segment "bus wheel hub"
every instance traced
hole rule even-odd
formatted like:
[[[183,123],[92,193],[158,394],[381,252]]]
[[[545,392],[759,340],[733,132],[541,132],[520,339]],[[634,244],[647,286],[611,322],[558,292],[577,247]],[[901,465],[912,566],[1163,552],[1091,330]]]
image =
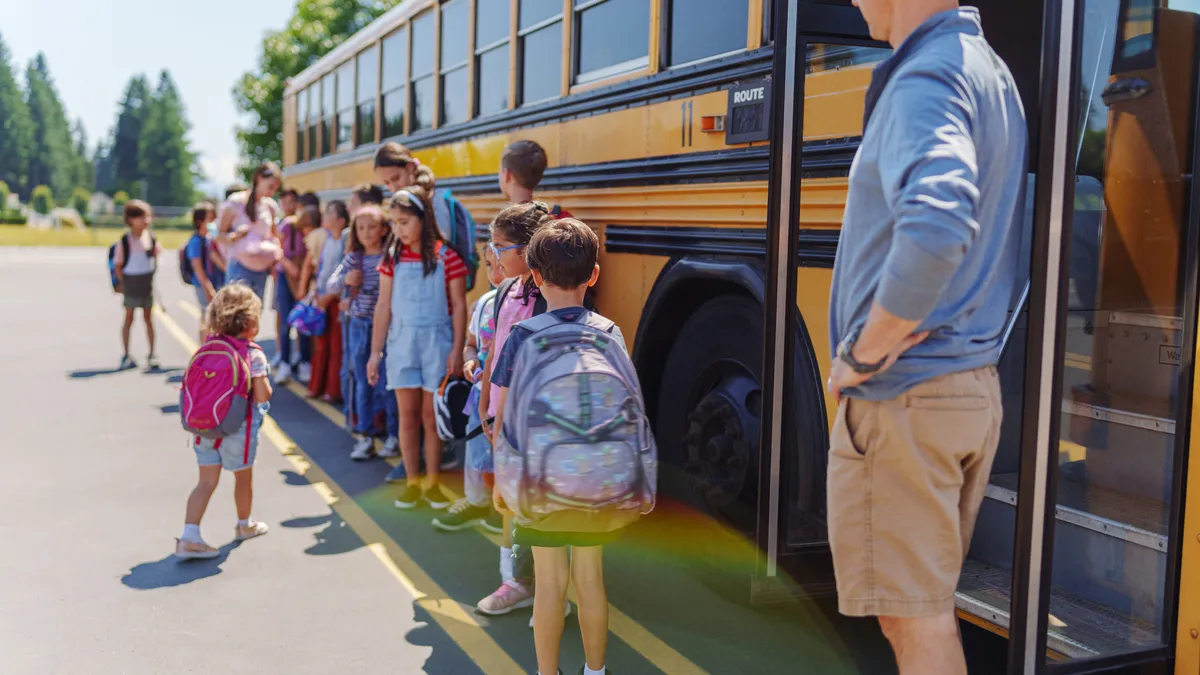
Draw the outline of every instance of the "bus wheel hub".
[[[733,504],[745,485],[751,457],[758,440],[758,421],[747,408],[747,401],[759,388],[758,383],[746,376],[732,376],[724,379],[697,403],[689,417],[688,432],[684,440],[687,459],[686,468],[696,491],[711,506],[720,508]]]

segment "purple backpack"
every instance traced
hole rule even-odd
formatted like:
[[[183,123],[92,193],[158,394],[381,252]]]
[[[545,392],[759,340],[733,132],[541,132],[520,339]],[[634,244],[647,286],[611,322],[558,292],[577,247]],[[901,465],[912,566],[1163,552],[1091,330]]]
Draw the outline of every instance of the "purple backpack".
[[[253,410],[249,355],[250,348],[262,349],[255,343],[220,335],[210,335],[191,358],[183,375],[180,399],[180,409],[183,428],[198,438],[222,439],[233,435],[242,425],[250,420]],[[248,435],[251,425],[247,423],[246,428]]]
[[[655,506],[657,454],[636,372],[625,350],[610,333],[614,323],[589,311],[576,322],[563,321],[549,312],[521,322],[520,326],[533,332],[518,351],[504,414],[504,427],[498,435],[495,450],[495,485],[518,522],[543,531],[610,532],[632,523]]]

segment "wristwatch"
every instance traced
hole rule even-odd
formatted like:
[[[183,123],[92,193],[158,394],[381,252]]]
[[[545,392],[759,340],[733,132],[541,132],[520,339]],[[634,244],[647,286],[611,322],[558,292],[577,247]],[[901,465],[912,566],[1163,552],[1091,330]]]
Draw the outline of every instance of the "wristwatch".
[[[860,335],[862,330],[861,325],[853,330],[843,340],[838,347],[838,352],[837,356],[851,368],[855,372],[859,374],[872,374],[882,369],[887,360],[886,355],[876,363],[872,364],[865,364],[858,361],[853,357],[852,352],[853,347]]]

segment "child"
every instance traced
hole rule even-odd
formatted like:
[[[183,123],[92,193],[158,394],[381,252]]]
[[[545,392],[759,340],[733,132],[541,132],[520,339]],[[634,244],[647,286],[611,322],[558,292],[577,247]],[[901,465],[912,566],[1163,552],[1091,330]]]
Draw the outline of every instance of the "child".
[[[123,295],[124,319],[121,333],[123,353],[119,366],[121,370],[138,367],[130,355],[130,336],[136,309],[142,309],[149,349],[146,366],[152,370],[160,368],[155,353],[155,333],[152,319],[153,297],[153,281],[156,270],[157,257],[161,250],[150,231],[152,216],[150,205],[140,200],[133,200],[126,203],[124,210],[124,221],[128,229],[123,235],[114,255],[114,267],[118,282],[117,291]]]
[[[443,444],[437,433],[433,397],[447,373],[462,372],[466,324],[466,266],[460,257],[443,241],[435,221],[429,194],[417,185],[395,193],[390,203],[395,242],[380,267],[381,280],[368,373],[371,384],[377,382],[386,336],[387,356],[387,388],[396,392],[400,418],[401,450],[406,468],[406,487],[394,504],[400,509],[414,508],[423,496],[419,480],[419,449],[422,427],[425,435],[425,457],[429,483],[423,497],[435,510],[449,507],[449,499],[437,484]]]
[[[464,487],[465,496],[451,505],[446,514],[435,515],[432,526],[445,531],[458,531],[477,525],[497,534],[503,533],[501,518],[491,506],[492,455],[490,441],[486,434],[481,433],[467,442]],[[469,417],[467,428],[469,432],[481,425],[478,401],[483,386],[482,373],[495,333],[494,301],[497,286],[504,280],[503,272],[491,247],[485,247],[484,260],[491,289],[478,299],[472,309],[464,355],[463,377],[474,385],[464,411]]]
[[[232,435],[223,439],[196,439],[193,444],[199,467],[199,481],[188,499],[183,534],[177,541],[175,556],[181,559],[212,558],[220,554],[219,550],[205,543],[200,533],[200,522],[219,480],[222,467],[234,473],[234,496],[238,521],[235,528],[235,538],[240,541],[266,534],[269,527],[264,523],[251,520],[252,492],[252,471],[258,444],[258,432],[268,410],[272,389],[269,379],[269,362],[261,349],[248,345],[248,357],[253,397],[249,431],[245,429],[246,422]],[[241,283],[227,286],[219,291],[209,305],[204,323],[214,335],[246,344],[258,334],[262,302],[249,287]]]
[[[375,455],[372,433],[377,413],[383,411],[386,415],[388,436],[378,456],[391,457],[398,455],[399,441],[397,399],[378,383],[371,385],[367,379],[367,365],[369,360],[376,305],[379,297],[380,279],[379,267],[384,258],[384,242],[388,226],[382,210],[377,206],[364,206],[357,211],[349,236],[349,250],[339,267],[346,270],[344,281],[334,278],[330,285],[330,292],[340,291],[343,286],[351,291],[350,302],[347,309],[349,330],[348,350],[353,367],[354,396],[356,424],[353,430],[355,444],[350,456],[355,460],[366,460]]]
[[[320,225],[320,216],[318,211],[309,207],[304,207],[294,215],[285,218],[279,234],[284,254],[277,266],[276,289],[280,364],[275,376],[275,384],[282,384],[292,377],[293,341],[290,328],[286,322],[288,314],[304,295],[301,285],[301,271],[308,252],[305,242],[306,235]],[[299,353],[297,355],[301,370],[311,361],[311,344],[307,336],[299,335],[295,339]]]
[[[518,140],[506,146],[502,153],[499,180],[501,191],[509,202],[516,203],[529,203],[535,200],[534,192],[539,184],[547,167],[547,157],[543,148],[532,140]],[[566,218],[573,217],[571,213],[555,204],[549,211],[556,218]]]
[[[309,394],[313,397],[321,397],[328,402],[339,402],[342,396],[340,379],[343,345],[337,293],[331,292],[328,287],[334,270],[344,256],[344,231],[349,222],[349,216],[345,203],[336,199],[326,206],[322,228],[325,232],[324,242],[319,251],[310,251],[309,256],[315,260],[316,274],[315,283],[307,295],[315,297],[315,304],[326,312],[326,328],[324,333],[314,339],[313,368],[309,385]]]
[[[208,220],[215,217],[215,208],[210,202],[200,202],[195,205],[192,212],[194,233],[185,245],[184,253],[190,269],[199,307],[203,316],[209,303],[215,295],[217,290],[209,275],[211,268],[209,261],[208,241],[206,236]],[[207,333],[202,325],[199,332],[201,342]]]
[[[517,525],[515,543],[532,548],[539,589],[534,604],[534,639],[540,673],[557,673],[568,582],[573,581],[579,605],[579,620],[587,662],[580,672],[589,675],[604,675],[608,624],[608,605],[602,572],[602,546],[615,538],[620,530],[604,533],[539,530],[536,525]],[[625,349],[624,339],[616,325],[599,317],[589,317],[590,312],[582,306],[586,290],[597,282],[599,267],[596,263],[599,244],[598,238],[590,228],[578,220],[565,219],[552,222],[539,230],[527,247],[526,258],[534,279],[547,303],[547,311],[561,322],[585,322],[592,326],[605,323],[614,343]],[[513,370],[522,345],[533,334],[523,323],[512,328],[491,371],[491,383],[497,387],[499,403],[494,427],[504,434],[504,443],[510,444],[514,436],[505,430],[505,417],[515,412],[506,406],[510,397],[523,397],[524,392],[507,389],[515,381]],[[496,509],[504,512],[507,508],[498,489],[495,493]],[[555,515],[574,516],[577,512],[567,511]],[[506,448],[508,452],[519,452],[519,448]],[[567,546],[572,548],[568,565]],[[600,499],[605,495],[597,494],[589,498]]]
[[[357,391],[354,366],[349,346],[350,340],[350,326],[348,321],[341,321],[342,341],[344,348],[340,374],[341,380],[341,390],[344,395],[344,406],[343,410],[346,430],[354,434],[360,426],[358,418]],[[383,196],[382,188],[369,184],[362,184],[353,189],[347,206],[351,222],[350,231],[353,236],[356,215],[365,206],[371,205],[382,206]],[[336,283],[340,291],[339,312],[344,316],[349,309],[353,289],[342,284],[349,269],[345,264],[338,264],[331,278],[331,283]],[[353,237],[345,237],[346,253],[350,252],[350,243]]]
[[[524,250],[540,227],[554,220],[548,207],[539,201],[511,206],[503,210],[490,226],[492,240],[489,247],[506,280],[498,288],[494,301],[495,337],[483,370],[478,416],[483,422],[485,431],[491,437],[493,427],[486,422],[497,414],[499,389],[490,381],[493,362],[503,348],[513,326],[534,315],[536,302],[540,296],[525,261]],[[523,550],[514,558],[511,538],[512,524],[506,518],[503,527],[504,540],[500,552],[501,583],[497,590],[477,603],[478,612],[489,615],[500,615],[533,605],[535,577],[531,553]]]
[[[348,203],[348,207],[352,218],[356,215],[357,212],[365,206],[377,206],[382,208],[384,196],[382,188],[376,185],[368,184],[363,184],[356,187],[351,193],[350,199]]]

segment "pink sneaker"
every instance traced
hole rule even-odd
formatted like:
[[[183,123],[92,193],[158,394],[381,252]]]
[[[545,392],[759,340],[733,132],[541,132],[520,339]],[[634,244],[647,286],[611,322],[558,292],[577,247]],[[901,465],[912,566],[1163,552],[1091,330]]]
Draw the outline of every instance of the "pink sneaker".
[[[517,609],[531,607],[534,602],[534,594],[532,590],[519,582],[512,580],[505,580],[498,589],[477,604],[477,609],[480,613],[494,616],[506,614]]]

